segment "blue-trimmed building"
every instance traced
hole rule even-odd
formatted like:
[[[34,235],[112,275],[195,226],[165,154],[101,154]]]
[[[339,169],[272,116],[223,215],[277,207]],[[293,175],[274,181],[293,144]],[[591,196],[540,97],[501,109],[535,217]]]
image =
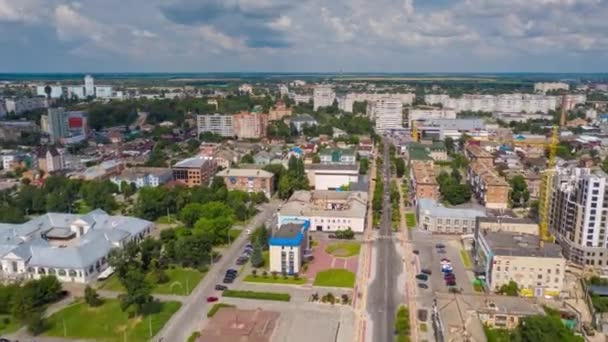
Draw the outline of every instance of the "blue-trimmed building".
[[[310,221],[306,220],[293,220],[295,221],[284,222],[269,240],[270,272],[277,272],[289,274],[299,273],[305,254],[309,249],[309,242],[308,233],[310,226]]]

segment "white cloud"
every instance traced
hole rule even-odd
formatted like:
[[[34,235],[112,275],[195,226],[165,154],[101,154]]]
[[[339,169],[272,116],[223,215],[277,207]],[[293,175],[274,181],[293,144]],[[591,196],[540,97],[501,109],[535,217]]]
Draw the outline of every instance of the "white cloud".
[[[348,22],[348,19],[342,18],[337,16],[333,16],[327,8],[323,7],[321,10],[321,17],[324,23],[330,27],[334,33],[337,41],[342,42],[346,42],[351,40],[354,38],[357,25]]]
[[[157,36],[156,34],[147,30],[143,29],[132,29],[131,32],[133,35],[133,36],[141,38],[156,38]]]
[[[403,9],[406,17],[410,17],[410,16],[414,15],[415,8],[414,7],[414,0],[403,0]]]
[[[95,21],[82,15],[69,5],[58,5],[55,9],[54,15],[56,28],[59,39],[68,41],[82,39],[88,39],[99,42],[103,41],[103,34],[104,28]]]
[[[273,29],[278,30],[284,31],[290,29],[292,26],[292,19],[288,16],[281,16],[275,20],[271,22],[270,22],[268,26]]]
[[[235,38],[218,31],[210,25],[205,25],[199,28],[199,32],[204,40],[222,49],[227,50],[239,50],[245,48],[245,43],[244,39]],[[214,52],[218,53],[219,49]]]
[[[22,22],[29,23],[38,21],[45,11],[45,3],[38,0],[0,0],[0,22]]]

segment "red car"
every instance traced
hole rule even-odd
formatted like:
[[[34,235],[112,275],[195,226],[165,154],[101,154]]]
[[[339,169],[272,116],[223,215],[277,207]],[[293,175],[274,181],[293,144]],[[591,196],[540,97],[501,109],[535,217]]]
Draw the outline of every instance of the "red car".
[[[206,301],[209,303],[218,301],[218,297],[212,296],[210,296],[206,298]]]

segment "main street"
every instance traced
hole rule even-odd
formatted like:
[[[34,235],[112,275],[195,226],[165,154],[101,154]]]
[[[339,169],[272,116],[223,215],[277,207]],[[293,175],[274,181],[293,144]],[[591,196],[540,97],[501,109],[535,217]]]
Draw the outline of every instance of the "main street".
[[[222,254],[221,259],[208,272],[203,279],[194,290],[186,299],[178,312],[174,314],[164,327],[153,340],[154,341],[185,341],[195,331],[200,331],[201,323],[206,317],[206,313],[212,305],[206,302],[206,297],[213,295],[218,297],[219,293],[213,289],[216,284],[220,284],[227,269],[235,267],[235,261],[243,250],[248,240],[248,236],[243,232]],[[275,201],[262,206],[262,211],[255,216],[245,228],[253,229],[265,223],[276,213],[278,202]]]
[[[388,139],[383,139],[384,144],[382,177],[383,185],[383,208],[379,233],[374,243],[375,264],[374,271],[375,276],[368,290],[367,310],[371,318],[372,324],[372,341],[384,342],[393,341],[394,337],[394,321],[399,303],[403,302],[402,297],[397,287],[398,279],[403,270],[401,257],[397,252],[395,242],[393,238],[391,223],[390,180],[391,169],[390,156],[390,143]]]

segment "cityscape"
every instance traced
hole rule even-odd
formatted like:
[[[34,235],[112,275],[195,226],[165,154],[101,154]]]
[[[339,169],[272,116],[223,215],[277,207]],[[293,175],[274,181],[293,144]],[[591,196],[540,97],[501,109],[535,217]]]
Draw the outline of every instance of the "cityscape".
[[[377,2],[309,0],[298,3],[284,0],[79,2],[60,0],[0,0],[0,113],[0,342],[140,341],[175,342],[533,342],[542,341],[593,342],[608,341],[608,74],[605,70],[608,49],[605,1],[381,0]]]

